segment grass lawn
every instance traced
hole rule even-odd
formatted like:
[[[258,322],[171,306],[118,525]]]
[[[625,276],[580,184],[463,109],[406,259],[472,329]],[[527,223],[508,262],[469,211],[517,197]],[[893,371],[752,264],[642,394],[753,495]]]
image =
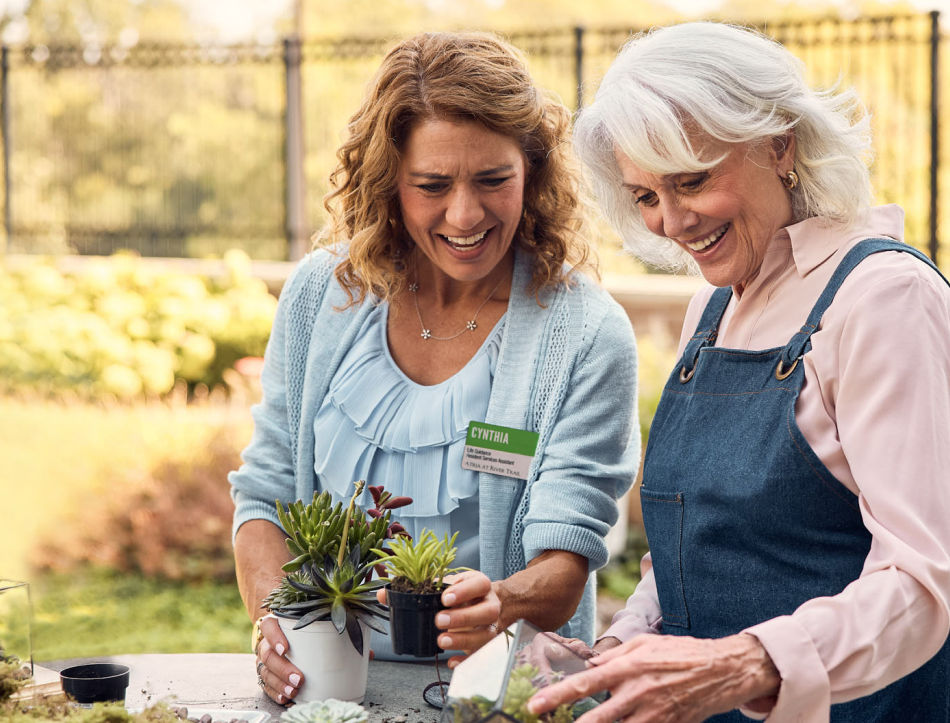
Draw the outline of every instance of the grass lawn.
[[[206,583],[198,585],[174,584],[132,577],[118,577],[108,573],[94,573],[80,578],[48,578],[35,583],[33,638],[34,659],[38,662],[65,658],[137,653],[207,652],[248,653],[251,627],[235,584]]]
[[[28,565],[30,547],[69,515],[105,498],[117,479],[144,478],[159,460],[175,457],[182,459],[202,447],[221,425],[235,425],[236,447],[242,447],[250,431],[247,410],[220,405],[151,404],[102,406],[0,398],[0,497],[2,504],[0,531],[0,577],[30,581],[34,608],[33,647],[36,661],[60,658],[144,652],[246,652],[250,627],[234,583],[189,586],[99,573],[83,577],[37,578]]]

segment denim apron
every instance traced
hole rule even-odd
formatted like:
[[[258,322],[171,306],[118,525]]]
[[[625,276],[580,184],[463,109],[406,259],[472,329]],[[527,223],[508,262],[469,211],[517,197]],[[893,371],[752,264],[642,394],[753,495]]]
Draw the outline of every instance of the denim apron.
[[[863,524],[856,496],[834,478],[804,439],[795,419],[795,404],[805,377],[801,357],[811,349],[810,337],[846,275],[869,254],[885,251],[909,252],[933,266],[927,257],[903,243],[882,239],[863,240],[847,253],[817,301],[802,329],[784,346],[758,352],[714,347],[719,324],[732,293],[728,287],[715,290],[680,362],[668,380],[650,430],[640,497],[662,614],[662,633],[707,638],[727,637],[762,621],[794,612],[802,603],[819,596],[834,596],[860,575],[872,538]],[[831,722],[950,722],[950,644],[945,643],[937,655],[916,671],[870,696],[831,706]],[[749,721],[740,712],[734,711],[708,719],[715,721]]]

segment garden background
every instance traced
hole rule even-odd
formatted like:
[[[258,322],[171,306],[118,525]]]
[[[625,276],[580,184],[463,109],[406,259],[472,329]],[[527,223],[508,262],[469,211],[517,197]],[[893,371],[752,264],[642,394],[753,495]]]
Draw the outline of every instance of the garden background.
[[[258,398],[253,360],[264,352],[281,280],[323,218],[321,200],[341,132],[381,54],[394,37],[424,29],[475,28],[501,32],[525,50],[537,77],[573,107],[589,99],[606,64],[632,30],[701,16],[750,23],[772,32],[807,61],[817,83],[843,82],[858,85],[874,113],[877,152],[873,168],[879,202],[900,202],[908,211],[908,240],[948,264],[947,189],[947,128],[933,112],[948,86],[946,28],[923,10],[941,10],[940,3],[820,2],[590,0],[582,5],[568,0],[395,0],[228,2],[176,0],[8,0],[0,5],[4,220],[0,248],[0,577],[26,579],[33,585],[35,659],[145,652],[245,652],[250,625],[237,593],[230,547],[230,503],[226,479],[250,434],[249,406]],[[672,357],[675,325],[630,300],[682,287],[623,256],[612,233],[599,220],[597,245],[607,286],[626,302],[640,341],[640,411],[644,438]],[[633,589],[644,544],[633,496],[628,537],[600,578],[604,615]],[[682,290],[666,310],[681,314]],[[929,41],[935,22],[941,42]]]

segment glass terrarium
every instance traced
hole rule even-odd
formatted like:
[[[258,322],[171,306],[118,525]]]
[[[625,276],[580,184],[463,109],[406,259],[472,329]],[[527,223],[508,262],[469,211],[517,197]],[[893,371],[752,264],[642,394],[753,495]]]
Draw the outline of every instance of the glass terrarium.
[[[469,656],[454,669],[440,723],[498,723],[514,721],[538,720],[537,716],[527,712],[526,703],[537,691],[568,676],[586,669],[586,659],[563,644],[558,636],[540,630],[524,620],[519,620],[509,629]],[[599,703],[595,698],[586,698],[569,705],[564,705],[540,717],[541,721],[560,723],[572,721]]]
[[[5,579],[0,579],[0,664],[14,665],[19,667],[25,677],[32,677],[33,673],[31,621],[32,609],[28,583]]]

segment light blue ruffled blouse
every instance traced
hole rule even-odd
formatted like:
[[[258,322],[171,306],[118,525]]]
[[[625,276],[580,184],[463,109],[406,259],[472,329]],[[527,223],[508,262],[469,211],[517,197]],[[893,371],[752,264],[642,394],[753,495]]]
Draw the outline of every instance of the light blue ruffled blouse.
[[[478,569],[478,474],[460,467],[469,422],[485,420],[493,377],[503,334],[503,317],[495,326],[477,352],[459,372],[439,384],[424,386],[409,379],[397,366],[390,353],[387,338],[388,305],[380,305],[370,313],[332,379],[324,401],[315,418],[315,472],[321,488],[330,490],[336,500],[347,500],[352,494],[354,480],[365,479],[369,485],[382,485],[395,496],[410,496],[414,503],[394,511],[393,515],[415,539],[425,527],[440,537],[458,531],[456,565]],[[368,491],[358,502],[365,508],[373,505]]]

